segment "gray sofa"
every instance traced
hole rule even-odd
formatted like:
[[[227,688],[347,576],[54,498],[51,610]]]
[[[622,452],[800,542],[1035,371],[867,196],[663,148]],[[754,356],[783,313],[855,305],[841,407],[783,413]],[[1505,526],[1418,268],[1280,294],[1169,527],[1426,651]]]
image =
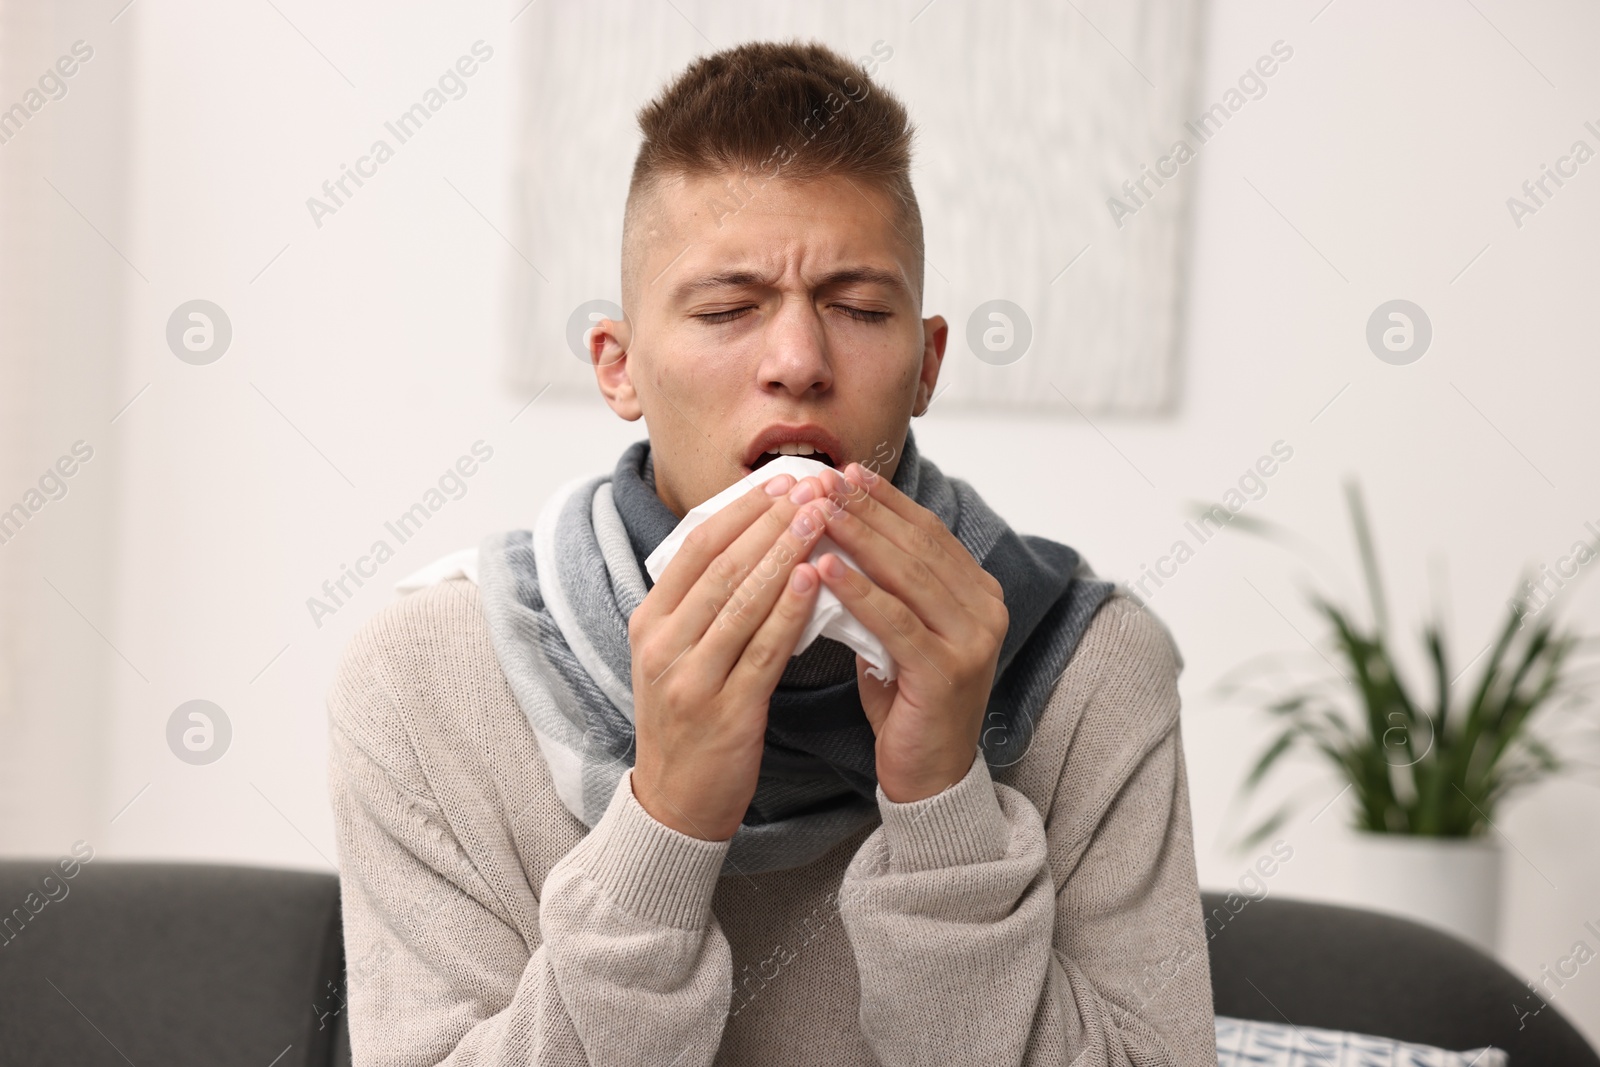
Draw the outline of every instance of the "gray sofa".
[[[331,875],[229,866],[125,863],[97,860],[63,880],[49,861],[0,861],[0,1065],[305,1067],[348,1064],[337,880]],[[1273,899],[1250,902],[1233,913],[1209,893],[1205,898],[1216,1009],[1219,1014],[1381,1034],[1458,1049],[1493,1044],[1510,1050],[1512,1064],[1600,1066],[1600,1059],[1553,1006],[1537,1012],[1526,987],[1493,960],[1451,937],[1411,923],[1362,911]]]

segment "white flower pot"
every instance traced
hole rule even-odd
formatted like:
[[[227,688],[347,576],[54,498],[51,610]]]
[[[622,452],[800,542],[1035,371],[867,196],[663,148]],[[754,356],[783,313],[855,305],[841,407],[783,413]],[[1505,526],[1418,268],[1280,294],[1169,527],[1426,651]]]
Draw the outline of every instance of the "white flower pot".
[[[1497,948],[1501,891],[1502,849],[1494,838],[1445,838],[1363,832],[1356,833],[1352,849],[1358,865],[1354,880],[1363,905],[1445,929],[1493,955]]]

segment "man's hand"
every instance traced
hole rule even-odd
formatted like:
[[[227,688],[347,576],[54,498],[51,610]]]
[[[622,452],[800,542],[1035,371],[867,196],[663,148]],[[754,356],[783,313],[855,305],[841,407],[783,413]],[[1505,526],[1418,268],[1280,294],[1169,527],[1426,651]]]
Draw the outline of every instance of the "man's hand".
[[[830,553],[817,560],[822,579],[860,623],[880,639],[898,667],[897,679],[885,685],[866,675],[867,662],[857,655],[858,686],[864,709],[876,735],[876,770],[879,784],[890,801],[902,803],[927,798],[962,780],[972,764],[1009,620],[1000,583],[982,567],[934,514],[913,501],[884,479],[857,463],[823,476],[828,493],[828,534],[862,569],[858,573]]]
[[[629,621],[637,750],[632,782],[635,798],[655,820],[692,837],[718,841],[731,839],[747,810],[759,776],[770,699],[812,611],[819,588],[815,567],[805,562],[824,527],[820,484],[812,477],[795,486],[787,474],[756,487],[694,529]]]

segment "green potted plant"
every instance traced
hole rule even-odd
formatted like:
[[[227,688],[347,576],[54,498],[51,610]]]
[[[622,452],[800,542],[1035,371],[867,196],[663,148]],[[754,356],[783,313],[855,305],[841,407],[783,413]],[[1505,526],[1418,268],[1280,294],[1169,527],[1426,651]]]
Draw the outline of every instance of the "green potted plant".
[[[1489,647],[1458,674],[1453,673],[1443,628],[1437,614],[1420,628],[1428,680],[1414,687],[1397,663],[1381,575],[1359,486],[1352,482],[1345,487],[1371,614],[1370,622],[1315,591],[1308,600],[1330,630],[1333,655],[1323,659],[1337,674],[1306,683],[1268,680],[1264,707],[1277,728],[1240,785],[1241,798],[1250,798],[1293,753],[1312,752],[1334,771],[1349,793],[1367,903],[1445,926],[1493,951],[1497,930],[1501,853],[1495,819],[1507,798],[1573,765],[1541,730],[1557,708],[1583,705],[1587,694],[1573,667],[1585,642],[1523,596],[1514,598]],[[1250,847],[1277,832],[1302,805],[1292,799],[1281,804],[1242,837],[1241,847]],[[1252,662],[1221,685],[1235,698],[1273,673]],[[1253,534],[1284,541],[1286,532],[1260,519],[1234,523]],[[1475,680],[1457,687],[1476,663]]]

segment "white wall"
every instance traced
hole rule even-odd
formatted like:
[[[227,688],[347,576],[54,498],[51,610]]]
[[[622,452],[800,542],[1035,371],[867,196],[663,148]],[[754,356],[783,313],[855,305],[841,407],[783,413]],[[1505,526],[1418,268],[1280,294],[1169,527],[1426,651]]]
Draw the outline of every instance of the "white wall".
[[[504,244],[514,63],[507,22],[521,3],[407,7],[281,3],[239,6],[143,0],[104,34],[135,61],[129,225],[111,237],[149,282],[125,273],[124,353],[114,406],[140,396],[103,434],[116,483],[94,482],[26,533],[62,538],[93,517],[92,493],[117,503],[112,588],[65,570],[65,591],[100,606],[39,616],[38,626],[111,677],[111,703],[73,743],[6,751],[6,775],[31,766],[28,791],[11,790],[0,849],[53,856],[81,836],[107,854],[328,867],[335,852],[324,784],[324,696],[344,641],[388,597],[381,585],[493,529],[530,523],[546,493],[572,475],[606,467],[641,428],[615,421],[600,403],[527,402],[502,387],[502,317],[513,272],[529,270]],[[1294,526],[1354,574],[1339,479],[1357,472],[1366,486],[1401,629],[1414,629],[1436,572],[1447,591],[1459,659],[1481,648],[1520,567],[1555,559],[1600,516],[1600,483],[1592,473],[1594,239],[1600,219],[1600,163],[1591,163],[1519,231],[1503,201],[1600,118],[1593,54],[1600,14],[1577,2],[1215,2],[1200,97],[1209,103],[1279,38],[1295,56],[1181,174],[1197,196],[1185,392],[1174,420],[1117,422],[959,416],[936,407],[916,428],[925,450],[950,473],[971,479],[1016,527],[1073,542],[1104,575],[1135,577],[1179,536],[1189,500],[1214,500],[1280,438],[1295,450],[1250,512]],[[1313,574],[1292,556],[1230,534],[1206,544],[1152,600],[1184,652],[1185,732],[1203,882],[1233,884],[1251,858],[1227,852],[1233,790],[1265,733],[1256,712],[1220,702],[1211,690],[1225,671],[1262,650],[1302,651],[1316,628],[1297,591]],[[1508,842],[1503,957],[1526,975],[1568,953],[1586,919],[1600,919],[1600,800],[1589,777],[1528,795],[1496,821]],[[479,438],[495,457],[348,607],[315,627],[304,603]],[[304,203],[479,38],[496,49],[461,100],[451,102],[335,215],[315,227]],[[1318,801],[1286,832],[1296,856],[1272,882],[1273,893],[1340,897],[1354,877],[1341,806],[1309,824]],[[1395,296],[1421,303],[1434,323],[1433,349],[1411,367],[1380,364],[1363,342],[1368,313]],[[199,296],[225,307],[236,334],[230,352],[209,367],[179,363],[162,339],[172,308]],[[222,705],[235,728],[230,752],[213,766],[183,765],[166,749],[165,722],[177,704],[200,697]],[[1600,977],[1585,970],[1556,1002],[1600,1042]],[[1569,597],[1569,617],[1600,630],[1600,589],[1588,581]],[[1300,779],[1312,796],[1332,797],[1338,787],[1310,764]],[[915,50],[927,33],[897,50],[896,63],[960,61]],[[962,322],[932,286],[927,308]],[[941,249],[940,219],[927,219],[930,257]]]

